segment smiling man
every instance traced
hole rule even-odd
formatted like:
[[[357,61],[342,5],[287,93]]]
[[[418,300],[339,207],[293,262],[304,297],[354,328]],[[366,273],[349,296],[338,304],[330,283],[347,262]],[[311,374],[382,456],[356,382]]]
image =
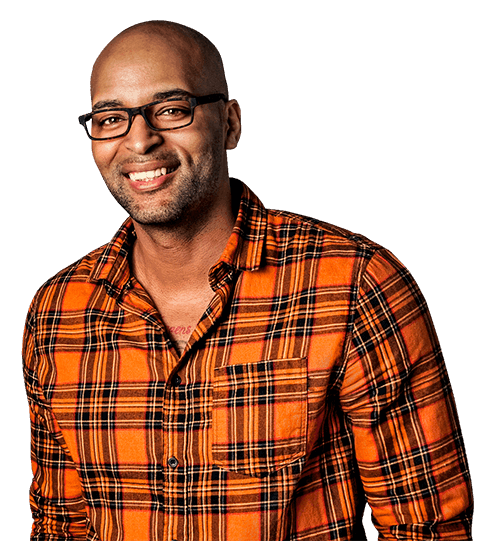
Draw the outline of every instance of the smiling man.
[[[92,142],[93,157],[111,193],[130,215],[111,242],[58,273],[37,292],[28,314],[23,347],[24,371],[32,424],[33,482],[31,488],[34,540],[121,541],[195,540],[202,541],[365,540],[362,519],[366,500],[372,509],[374,522],[383,539],[471,539],[472,492],[462,439],[445,366],[425,301],[409,273],[390,252],[360,235],[293,213],[267,210],[245,184],[229,178],[226,151],[237,146],[241,130],[240,107],[229,97],[220,54],[204,36],[179,24],[156,21],[133,26],[114,38],[97,59],[91,78],[92,112],[79,118]]]

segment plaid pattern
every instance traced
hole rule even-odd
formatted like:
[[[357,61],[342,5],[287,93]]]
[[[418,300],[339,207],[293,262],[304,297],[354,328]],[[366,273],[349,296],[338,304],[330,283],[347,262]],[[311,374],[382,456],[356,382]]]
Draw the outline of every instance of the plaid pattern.
[[[470,540],[472,497],[464,449],[447,374],[425,301],[407,270],[386,250],[363,237],[309,218],[265,209],[253,193],[234,181],[242,192],[238,218],[224,254],[209,273],[214,295],[180,359],[151,300],[131,274],[128,261],[135,235],[128,220],[109,244],[95,251],[53,277],[36,293],[27,318],[23,351],[25,378],[32,422],[33,482],[31,488],[33,540],[124,541],[194,540],[199,541],[312,541],[365,539],[361,522],[366,499],[383,540]]]

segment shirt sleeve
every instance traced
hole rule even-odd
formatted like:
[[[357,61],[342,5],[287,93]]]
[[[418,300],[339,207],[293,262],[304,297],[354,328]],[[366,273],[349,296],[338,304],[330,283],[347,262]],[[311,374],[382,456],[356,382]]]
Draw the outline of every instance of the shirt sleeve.
[[[87,517],[78,474],[55,418],[44,397],[38,382],[36,352],[32,318],[28,313],[23,342],[23,368],[31,421],[31,455],[33,474],[33,479],[30,490],[30,499],[33,521],[31,540],[56,541],[68,540],[79,541],[87,541],[98,539],[87,525]]]
[[[437,337],[424,299],[412,277],[396,258],[386,250],[378,250],[369,261],[361,277],[347,355],[346,369],[340,397],[342,406],[354,436],[356,457],[367,500],[372,510],[372,519],[382,540],[409,540],[450,539],[454,541],[471,539],[472,495],[466,456],[452,392]]]

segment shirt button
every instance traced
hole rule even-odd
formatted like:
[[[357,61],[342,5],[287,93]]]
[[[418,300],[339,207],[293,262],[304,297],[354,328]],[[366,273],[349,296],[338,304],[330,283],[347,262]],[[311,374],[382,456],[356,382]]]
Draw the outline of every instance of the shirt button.
[[[172,380],[172,386],[176,387],[180,385],[182,383],[182,379],[181,378],[178,374],[174,376]]]
[[[168,464],[172,469],[176,469],[179,463],[178,460],[174,457],[172,457],[168,459]]]

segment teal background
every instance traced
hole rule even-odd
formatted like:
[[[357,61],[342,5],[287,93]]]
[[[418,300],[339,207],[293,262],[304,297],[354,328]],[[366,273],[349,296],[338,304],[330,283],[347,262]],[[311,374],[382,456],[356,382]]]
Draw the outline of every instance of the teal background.
[[[31,520],[27,496],[30,482],[28,410],[22,383],[20,349],[25,314],[35,290],[51,275],[94,248],[107,242],[126,216],[110,196],[92,160],[89,143],[76,117],[90,110],[89,75],[95,57],[113,36],[131,24],[151,19],[169,19],[197,28],[216,44],[224,59],[231,96],[241,104],[243,129],[239,147],[229,153],[230,174],[245,181],[268,207],[281,208],[316,217],[365,235],[391,249],[413,273],[427,299],[444,352],[457,403],[473,479],[476,504],[474,539],[490,539],[494,531],[496,505],[490,489],[498,485],[496,468],[490,467],[496,456],[496,309],[496,207],[498,104],[497,50],[498,3],[491,1],[308,1],[297,4],[255,0],[248,2],[211,1],[130,3],[117,1],[11,3],[2,21],[2,117],[1,190],[3,232],[1,336],[4,349],[0,366],[3,390],[0,394],[3,432],[0,450],[3,485],[0,508],[5,539],[28,539]],[[370,541],[377,538],[367,512],[365,517]]]

